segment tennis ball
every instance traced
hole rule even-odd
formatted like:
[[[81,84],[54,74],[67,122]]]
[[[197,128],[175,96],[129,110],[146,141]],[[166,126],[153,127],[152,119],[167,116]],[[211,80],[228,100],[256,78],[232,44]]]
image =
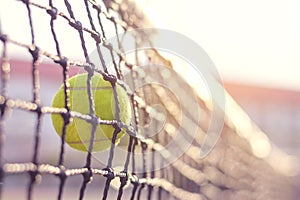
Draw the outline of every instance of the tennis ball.
[[[103,79],[102,75],[96,73],[91,79],[92,95],[94,100],[95,110],[95,115],[101,119],[106,120],[111,120],[115,119],[116,108],[116,104],[111,83]],[[65,142],[72,148],[82,151],[88,151],[92,129],[92,124],[83,119],[73,118],[66,128]],[[81,74],[71,77],[68,81],[70,85],[70,110],[85,114],[89,114],[90,110],[90,106],[88,98],[87,83],[87,73]],[[93,143],[93,147],[92,151],[95,152],[105,150],[111,146],[111,141],[115,128],[111,125],[104,125],[102,124],[97,126]],[[130,124],[132,112],[129,99],[125,90],[120,85],[116,84],[116,90],[119,103],[120,112],[119,115],[121,121],[128,125]],[[52,104],[52,107],[63,108],[65,103],[64,86],[62,85],[54,97]],[[60,114],[52,114],[52,122],[55,129],[59,136],[62,137],[62,129],[64,124],[64,120]],[[126,133],[123,129],[118,134],[115,144],[119,143],[121,137]]]

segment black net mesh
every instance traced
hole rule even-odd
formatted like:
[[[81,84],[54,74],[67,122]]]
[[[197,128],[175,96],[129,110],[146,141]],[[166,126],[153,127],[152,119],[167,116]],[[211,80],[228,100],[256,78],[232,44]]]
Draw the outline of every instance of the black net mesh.
[[[190,84],[173,70],[171,62],[160,55],[156,48],[133,52],[129,55],[124,54],[122,38],[116,37],[116,43],[112,43],[107,39],[120,33],[131,34],[134,39],[132,45],[138,48],[144,44],[152,45],[152,32],[141,29],[152,25],[132,0],[105,0],[98,2],[92,0],[55,2],[51,0],[44,2],[23,0],[18,2],[27,13],[18,17],[27,18],[31,41],[26,43],[1,30],[0,37],[2,45],[1,66],[1,94],[0,98],[1,112],[0,135],[0,194],[3,199],[17,198],[30,199],[185,199],[189,200],[216,199],[293,199],[293,188],[288,177],[278,171],[273,162],[285,156],[272,149],[269,157],[263,159],[255,154],[256,148],[247,135],[256,135],[263,134],[244,114],[236,104],[228,97],[227,108],[233,111],[226,114],[224,126],[217,144],[205,158],[200,158],[199,154],[212,116],[212,110],[210,101],[201,97]],[[71,110],[69,104],[70,99],[68,79],[76,69],[87,73],[87,85],[91,85],[91,77],[95,74],[101,74],[105,80],[109,81],[114,89],[116,84],[126,89],[132,103],[133,117],[131,125],[127,125],[118,119],[118,113],[115,120],[102,120],[95,116],[94,100],[89,88],[87,92],[90,104],[88,115]],[[68,150],[64,135],[69,122],[74,118],[79,118],[87,121],[93,127],[90,133],[94,137],[96,127],[100,124],[112,125],[115,129],[111,146],[104,156],[89,152],[72,155],[72,150]],[[30,98],[21,98],[10,93],[10,84],[14,84],[13,70],[21,69],[10,59],[9,46],[16,46],[31,59],[29,69],[31,91]],[[64,87],[64,108],[56,108],[44,104],[40,97],[43,91],[41,75],[43,67],[59,71],[61,83]],[[52,157],[44,157],[44,148],[48,141],[43,139],[44,135],[51,134],[49,130],[43,128],[44,119],[51,114],[61,115],[64,122],[62,137],[56,145],[56,151],[50,153]],[[32,131],[24,133],[31,141],[30,145],[17,141],[8,125],[24,127],[23,120],[28,116],[24,113],[29,113],[32,118]],[[191,142],[178,153],[165,147],[177,137],[178,131],[181,136]],[[179,96],[186,96],[185,102],[180,102],[169,90],[158,85],[142,84],[149,79],[158,80],[162,83],[171,83]],[[36,34],[38,15],[48,15],[47,36]],[[117,135],[121,129],[125,129],[127,134],[122,142],[124,153],[120,154],[114,145]],[[77,34],[77,40],[72,44],[66,44],[60,39],[66,30],[66,34]],[[67,52],[65,48],[79,48],[82,56],[74,59]],[[52,41],[52,47],[40,47],[38,41],[42,39]],[[89,52],[96,48],[93,55],[99,62],[101,66],[95,64]],[[105,52],[111,57],[112,63],[107,63],[103,56]],[[9,151],[15,151],[19,156],[11,160]],[[28,147],[28,152],[22,152],[22,145]],[[182,117],[187,120],[186,124],[181,126]],[[239,124],[236,118],[245,120],[243,124]],[[160,70],[162,65],[166,66],[163,74]],[[57,20],[64,25],[57,28]],[[19,112],[21,117],[11,114],[13,112]],[[85,19],[76,18],[84,13]],[[140,67],[146,64],[153,67],[149,68]],[[90,142],[89,149],[93,148],[94,143]],[[144,86],[132,91],[138,85]],[[195,103],[198,110],[192,110]],[[74,4],[81,9],[74,9]],[[179,149],[183,146],[177,143]],[[193,115],[196,111],[200,115]],[[15,117],[14,122],[9,121]]]

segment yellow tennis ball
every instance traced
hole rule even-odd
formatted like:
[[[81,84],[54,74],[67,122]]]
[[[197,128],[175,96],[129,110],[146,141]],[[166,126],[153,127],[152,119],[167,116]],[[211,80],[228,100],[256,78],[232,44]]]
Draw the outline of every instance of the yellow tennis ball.
[[[116,109],[116,105],[112,87],[110,82],[104,80],[102,75],[96,74],[91,79],[92,92],[95,108],[95,115],[104,120],[111,120],[115,119]],[[92,129],[92,124],[82,119],[74,118],[67,127],[66,130],[65,141],[72,148],[82,151],[88,151]],[[87,81],[87,74],[80,74],[70,78],[68,81],[70,85],[70,110],[85,114],[90,114],[90,106],[88,98]],[[111,125],[104,125],[102,124],[97,126],[94,139],[93,148],[93,152],[105,150],[111,146],[111,141],[115,128]],[[132,112],[131,111],[130,101],[126,92],[120,85],[116,84],[116,88],[120,111],[119,116],[121,121],[128,125],[130,124]],[[52,104],[52,107],[63,108],[65,103],[64,87],[62,85],[54,97]],[[52,122],[56,131],[61,138],[62,135],[62,130],[64,123],[62,116],[58,114],[52,114]],[[115,143],[118,144],[125,131],[123,130],[118,133]]]

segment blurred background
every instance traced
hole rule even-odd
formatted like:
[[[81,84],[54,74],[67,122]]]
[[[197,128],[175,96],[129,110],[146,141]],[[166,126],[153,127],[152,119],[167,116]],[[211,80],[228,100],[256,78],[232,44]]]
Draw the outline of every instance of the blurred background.
[[[300,83],[299,79],[300,69],[300,0],[257,0],[249,1],[231,0],[227,1],[217,0],[208,1],[200,0],[196,2],[192,0],[178,1],[166,0],[162,1],[138,0],[137,2],[144,8],[144,12],[148,15],[155,26],[176,31],[192,39],[202,47],[213,61],[223,80],[225,88],[249,115],[260,128],[265,131],[273,142],[287,153],[297,155],[300,159]]]

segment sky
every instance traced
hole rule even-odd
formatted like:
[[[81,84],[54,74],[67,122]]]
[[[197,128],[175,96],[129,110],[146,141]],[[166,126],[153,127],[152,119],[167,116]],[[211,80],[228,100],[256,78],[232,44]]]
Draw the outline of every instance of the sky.
[[[300,83],[299,79],[300,71],[300,0],[253,0],[249,1],[243,0],[212,0],[208,1],[202,0],[165,0],[161,1],[155,0],[138,0],[139,4],[144,8],[144,12],[147,14],[157,27],[165,28],[179,32],[190,38],[203,48],[213,61],[219,72],[223,80],[279,88],[296,90],[300,91]]]
[[[208,1],[202,0],[137,0],[143,10],[156,27],[167,29],[178,32],[193,40],[204,49],[214,63],[223,80],[233,82],[238,82],[300,91],[300,82],[298,78],[300,70],[300,1],[298,0],[225,0],[212,0]],[[28,28],[19,25],[28,23],[26,17],[26,10],[20,1],[2,1],[0,8],[0,17],[3,30],[7,32],[12,36],[28,43],[30,37]],[[53,52],[53,41],[51,47],[44,39],[51,31],[44,31],[49,29],[49,16],[39,10],[34,13],[34,24],[40,23],[36,28],[43,30],[44,34],[37,34],[37,40],[43,49]],[[64,37],[64,41],[70,41],[74,38],[78,39],[78,35],[65,34],[59,37]],[[71,49],[66,45],[65,52],[76,49],[73,45]],[[57,27],[63,29],[67,26],[62,22]],[[48,5],[46,1],[40,4]],[[9,8],[13,8],[14,12]]]

